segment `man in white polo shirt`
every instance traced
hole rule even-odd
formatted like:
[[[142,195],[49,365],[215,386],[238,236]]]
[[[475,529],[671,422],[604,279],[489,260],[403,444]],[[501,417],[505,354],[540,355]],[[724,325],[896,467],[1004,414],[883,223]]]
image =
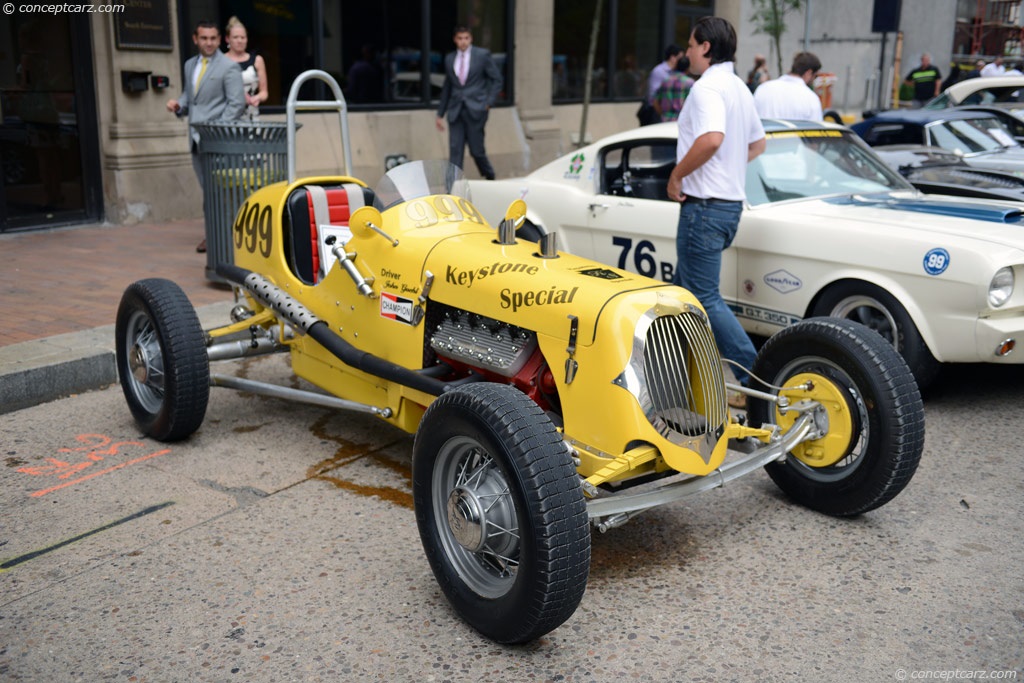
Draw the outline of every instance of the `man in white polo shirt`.
[[[706,16],[697,21],[689,39],[686,55],[690,61],[690,72],[701,76],[691,89],[678,120],[677,164],[670,175],[667,190],[669,198],[682,203],[677,234],[677,252],[676,283],[690,290],[698,299],[707,312],[721,355],[749,369],[757,353],[750,339],[722,298],[719,290],[721,254],[732,242],[737,230],[745,196],[746,164],[765,150],[765,134],[748,87],[733,71],[737,41],[734,27],[722,18]],[[745,386],[750,377],[744,372],[735,372],[737,377]]]
[[[797,54],[793,61],[790,73],[765,83],[754,92],[754,102],[758,115],[762,118],[816,121],[823,122],[823,113],[820,99],[810,86],[821,67],[820,60],[811,52],[802,52]]]

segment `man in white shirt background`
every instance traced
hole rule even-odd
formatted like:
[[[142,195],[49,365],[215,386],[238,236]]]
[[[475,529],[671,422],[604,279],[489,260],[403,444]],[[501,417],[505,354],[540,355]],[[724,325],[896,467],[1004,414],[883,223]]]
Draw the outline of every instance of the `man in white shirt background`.
[[[986,65],[981,69],[981,77],[992,77],[1005,75],[1006,68],[1003,64],[1003,56],[997,56],[993,62]]]
[[[737,231],[745,197],[746,164],[764,151],[766,143],[764,130],[755,110],[753,97],[744,81],[735,75],[736,32],[730,23],[720,17],[706,16],[697,21],[689,39],[686,56],[690,61],[690,73],[701,76],[692,87],[678,119],[677,163],[670,175],[666,190],[670,199],[681,203],[677,237],[676,283],[690,290],[706,309],[721,355],[749,369],[757,355],[753,344],[720,294],[721,254],[732,242]],[[744,386],[749,380],[747,373],[736,370],[735,375]],[[740,401],[730,396],[730,403],[737,407]]]
[[[765,118],[815,121],[819,122],[823,121],[823,113],[820,99],[810,86],[822,66],[817,56],[809,52],[801,52],[795,56],[789,73],[761,85],[754,93],[754,103],[759,116]]]

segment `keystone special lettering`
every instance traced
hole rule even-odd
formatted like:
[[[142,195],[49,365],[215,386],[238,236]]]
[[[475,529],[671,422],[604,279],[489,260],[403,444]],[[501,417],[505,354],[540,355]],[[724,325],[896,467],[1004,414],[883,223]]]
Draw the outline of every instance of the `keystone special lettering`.
[[[471,270],[464,270],[451,266],[447,266],[446,275],[446,280],[449,284],[471,287],[475,280],[482,280],[491,275],[502,274],[512,272],[524,273],[530,275],[535,275],[539,270],[538,266],[521,263],[496,263]]]
[[[570,290],[566,289],[558,289],[552,285],[551,289],[522,292],[513,292],[507,288],[500,291],[501,307],[505,309],[510,309],[514,312],[523,307],[540,306],[552,304],[560,304],[571,303],[579,287],[574,287]]]

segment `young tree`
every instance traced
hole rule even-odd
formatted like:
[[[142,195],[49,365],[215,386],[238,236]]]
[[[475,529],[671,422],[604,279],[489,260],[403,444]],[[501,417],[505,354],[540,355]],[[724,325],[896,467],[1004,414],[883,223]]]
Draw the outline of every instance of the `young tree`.
[[[778,74],[784,74],[781,55],[781,37],[786,28],[785,21],[785,15],[791,12],[800,11],[804,5],[804,0],[752,0],[754,12],[750,19],[755,25],[754,33],[762,33],[767,35],[771,38],[777,63]]]
[[[576,145],[578,149],[586,145],[587,120],[592,88],[593,67],[600,29],[603,0],[597,0],[591,31],[589,48],[585,74],[585,83],[579,137]]]

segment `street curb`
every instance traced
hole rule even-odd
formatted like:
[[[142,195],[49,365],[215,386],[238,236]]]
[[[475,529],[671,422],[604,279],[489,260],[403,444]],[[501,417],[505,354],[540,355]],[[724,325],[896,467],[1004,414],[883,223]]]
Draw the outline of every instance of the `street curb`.
[[[88,330],[59,335],[0,348],[0,415],[31,407],[79,393],[103,388],[117,382],[115,354],[114,324]],[[235,303],[231,300],[195,309],[204,329],[229,323],[229,311]]]

